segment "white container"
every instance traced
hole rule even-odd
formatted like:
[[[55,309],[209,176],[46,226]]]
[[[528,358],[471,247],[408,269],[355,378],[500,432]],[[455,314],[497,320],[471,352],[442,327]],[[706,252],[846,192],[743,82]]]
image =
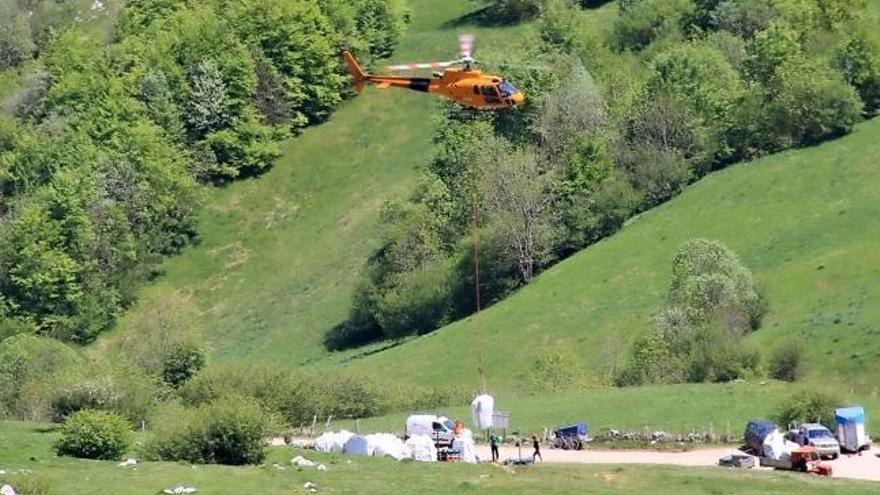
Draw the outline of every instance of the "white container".
[[[836,432],[838,441],[842,449],[851,452],[857,452],[869,446],[870,442],[865,430],[865,415],[863,407],[849,407],[836,409],[835,420],[837,425]]]

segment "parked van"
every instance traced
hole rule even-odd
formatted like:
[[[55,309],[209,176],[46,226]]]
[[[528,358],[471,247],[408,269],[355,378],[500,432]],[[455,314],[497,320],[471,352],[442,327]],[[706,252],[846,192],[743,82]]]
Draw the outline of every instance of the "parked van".
[[[444,415],[432,414],[413,414],[408,417],[406,421],[406,435],[405,439],[415,435],[426,435],[432,438],[436,447],[450,447],[454,439],[454,422]]]

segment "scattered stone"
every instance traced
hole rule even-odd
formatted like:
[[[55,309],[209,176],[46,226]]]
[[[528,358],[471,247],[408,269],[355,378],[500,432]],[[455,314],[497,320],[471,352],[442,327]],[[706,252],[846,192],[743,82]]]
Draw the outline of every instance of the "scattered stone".
[[[1,486],[0,489],[0,495],[17,495],[15,490],[14,489],[11,485],[6,484]]]
[[[118,464],[118,467],[128,467],[137,465],[139,461],[133,458],[129,458],[124,461]]]
[[[301,456],[297,456],[291,460],[291,464],[300,467],[304,467],[308,468],[311,467],[315,467],[316,463]]]
[[[170,495],[192,494],[197,492],[196,488],[189,486],[179,485],[173,488],[163,489],[162,493]]]
[[[278,470],[285,470],[287,469],[283,466],[277,463],[274,463],[273,466],[275,468]]]
[[[319,489],[318,485],[312,482],[308,481],[303,485],[303,486],[305,490],[306,490],[311,493],[316,493]]]
[[[328,470],[327,466],[323,464],[319,464],[317,467],[317,470],[320,471],[326,471]]]

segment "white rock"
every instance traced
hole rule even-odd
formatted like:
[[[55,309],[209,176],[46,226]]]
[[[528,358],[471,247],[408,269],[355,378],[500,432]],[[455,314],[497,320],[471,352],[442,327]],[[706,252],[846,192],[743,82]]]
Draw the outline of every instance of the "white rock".
[[[323,464],[319,464],[317,467],[317,470],[320,471],[326,471],[328,470],[327,466]]]
[[[14,489],[11,485],[6,484],[1,486],[0,489],[0,495],[16,495],[16,491]],[[5,475],[5,470],[4,473]]]
[[[139,461],[135,459],[131,458],[129,458],[124,461],[118,464],[119,467],[128,467],[137,465]]]
[[[164,488],[163,493],[170,495],[178,495],[196,493],[197,489],[190,486],[180,485],[173,488],[165,489]]]
[[[319,490],[318,485],[312,482],[309,481],[304,484],[304,489],[311,493],[315,493]]]
[[[301,456],[297,456],[291,460],[291,464],[300,467],[314,467],[316,463]]]

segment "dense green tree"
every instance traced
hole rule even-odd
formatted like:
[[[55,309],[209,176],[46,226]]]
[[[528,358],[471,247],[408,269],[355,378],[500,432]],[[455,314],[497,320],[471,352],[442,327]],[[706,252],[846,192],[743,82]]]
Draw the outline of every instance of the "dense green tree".
[[[689,0],[634,0],[627,2],[619,3],[620,15],[615,21],[613,28],[612,42],[619,50],[640,50],[645,48],[656,40],[664,38],[675,38],[680,35],[679,26],[692,10],[694,4]]]
[[[780,136],[782,147],[793,146],[812,143],[848,133],[861,116],[864,106],[855,89],[849,85],[835,72],[825,65],[812,61],[797,59],[785,64],[777,69],[777,76],[773,83],[773,98],[769,103],[769,108],[775,133]]]
[[[30,59],[35,49],[26,12],[18,7],[16,0],[0,0],[0,19],[4,19],[0,27],[0,70],[15,67],[25,60]]]
[[[342,79],[338,74],[336,57],[339,40],[331,24],[314,2],[301,0],[239,0],[233,3],[230,13],[232,24],[246,42],[259,47],[264,55],[284,78],[287,98],[295,115],[292,121],[293,127],[300,127],[306,123],[324,120],[335,105],[339,102]],[[366,20],[369,13],[363,12]]]
[[[880,108],[880,41],[877,36],[865,30],[861,29],[853,32],[843,41],[836,54],[836,60],[838,69],[843,75],[846,82],[856,88],[865,107],[865,111],[869,116],[875,114]]]

